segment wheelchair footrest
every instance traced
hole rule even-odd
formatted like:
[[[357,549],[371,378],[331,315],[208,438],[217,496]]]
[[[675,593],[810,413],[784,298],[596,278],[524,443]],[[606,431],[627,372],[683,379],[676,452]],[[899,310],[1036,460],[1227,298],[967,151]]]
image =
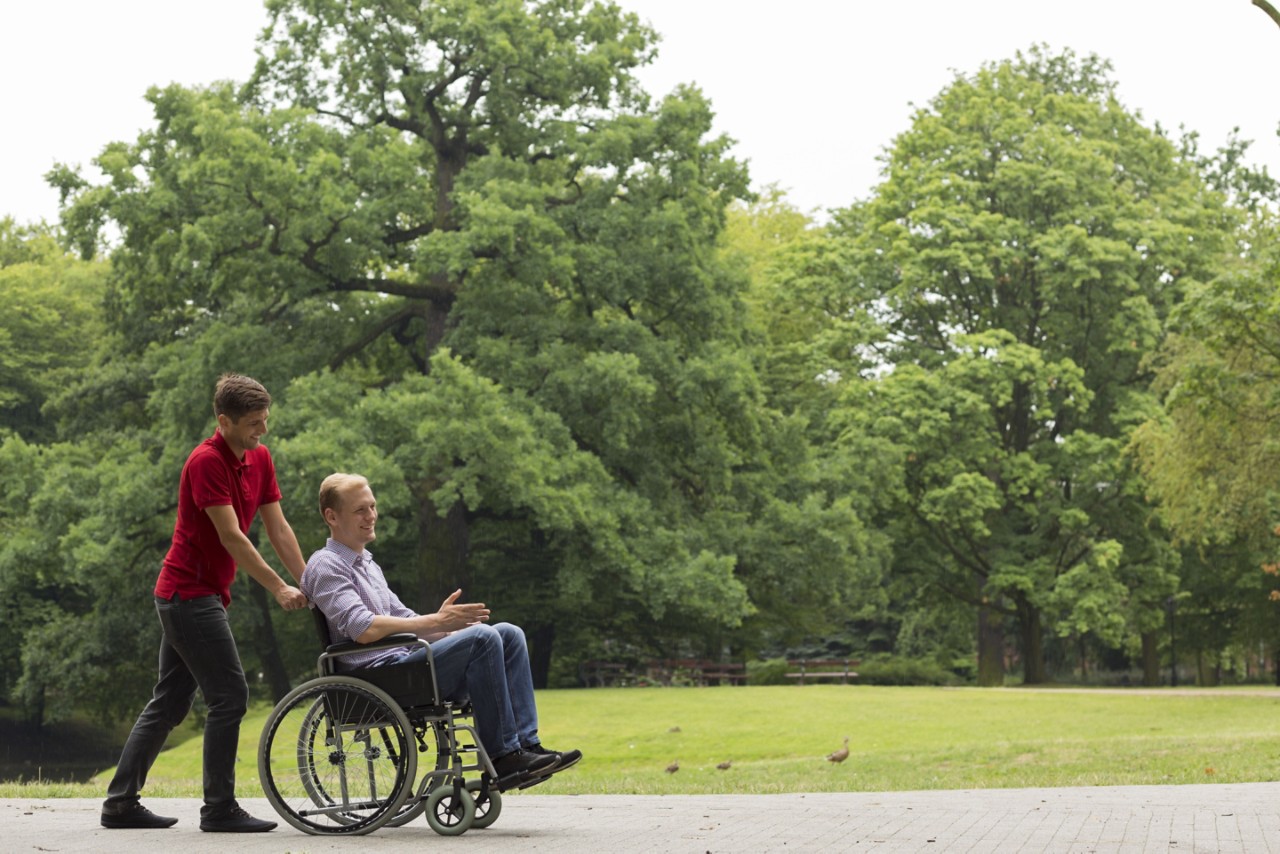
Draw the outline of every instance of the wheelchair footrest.
[[[499,792],[503,792],[512,789],[523,789],[531,787],[548,779],[550,775],[534,775],[527,771],[520,771],[509,775],[495,779],[484,776],[490,786]]]

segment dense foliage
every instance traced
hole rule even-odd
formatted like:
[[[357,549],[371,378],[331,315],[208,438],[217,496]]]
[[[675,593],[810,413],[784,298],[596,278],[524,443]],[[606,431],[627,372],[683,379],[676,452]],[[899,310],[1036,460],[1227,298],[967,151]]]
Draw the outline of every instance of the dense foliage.
[[[154,127],[102,150],[100,183],[66,167],[50,174],[65,199],[62,229],[0,227],[0,282],[12,309],[0,321],[0,457],[6,499],[0,509],[0,636],[22,654],[0,664],[0,693],[44,721],[84,707],[110,717],[132,713],[147,689],[157,633],[145,604],[172,525],[177,478],[186,453],[212,430],[208,396],[220,372],[245,371],[275,394],[271,437],[288,514],[307,552],[325,536],[312,505],[320,478],[337,469],[369,476],[383,512],[375,552],[405,601],[426,611],[457,586],[529,631],[539,683],[572,684],[580,660],[605,657],[848,654],[912,663],[877,665],[1000,683],[1011,665],[1029,682],[1133,665],[1154,682],[1175,608],[1185,620],[1184,651],[1221,664],[1277,639],[1265,565],[1274,571],[1271,317],[1277,278],[1270,182],[1241,166],[1242,145],[1209,157],[1150,128],[1118,102],[1104,61],[1036,50],[955,78],[885,151],[883,184],[819,226],[773,189],[755,197],[728,139],[711,135],[711,104],[691,86],[654,99],[632,76],[654,54],[655,34],[614,5],[583,0],[470,0],[448,4],[271,0],[256,73],[245,84],[153,89]],[[311,667],[312,630],[241,579],[232,611],[247,667],[276,696]]]

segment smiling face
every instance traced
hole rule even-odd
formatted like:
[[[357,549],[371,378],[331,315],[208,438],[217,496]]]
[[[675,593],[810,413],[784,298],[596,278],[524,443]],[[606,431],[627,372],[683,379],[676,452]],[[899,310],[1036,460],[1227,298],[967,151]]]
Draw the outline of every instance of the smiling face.
[[[375,498],[370,487],[365,483],[356,483],[342,490],[336,506],[328,507],[323,511],[324,518],[330,529],[332,538],[356,552],[362,551],[365,546],[376,538],[377,507]]]
[[[236,420],[225,414],[217,415],[219,431],[230,448],[236,453],[237,457],[242,458],[247,450],[254,449],[260,445],[262,437],[269,433],[267,424],[271,411],[266,408],[246,413]]]

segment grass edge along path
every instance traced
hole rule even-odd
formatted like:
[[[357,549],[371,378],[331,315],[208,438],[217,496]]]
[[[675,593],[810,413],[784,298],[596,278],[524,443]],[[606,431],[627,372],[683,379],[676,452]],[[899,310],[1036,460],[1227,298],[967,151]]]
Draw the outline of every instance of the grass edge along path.
[[[1122,690],[1002,689],[791,685],[748,687],[559,690],[538,692],[542,739],[552,748],[580,748],[587,758],[575,768],[526,794],[737,794],[1257,782],[1280,780],[1280,689]],[[200,797],[202,739],[197,736],[164,752],[155,765],[144,794],[154,797]],[[258,795],[257,741],[269,708],[255,707],[242,725],[237,790],[245,798]],[[105,790],[109,768],[87,784],[0,784],[0,797],[92,797]],[[850,757],[838,765],[824,757],[840,747],[844,736],[850,737]]]

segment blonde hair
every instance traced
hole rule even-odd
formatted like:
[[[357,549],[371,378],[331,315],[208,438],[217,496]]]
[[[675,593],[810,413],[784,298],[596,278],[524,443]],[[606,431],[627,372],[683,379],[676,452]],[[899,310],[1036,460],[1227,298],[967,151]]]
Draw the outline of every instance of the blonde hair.
[[[323,518],[326,509],[339,509],[341,502],[341,496],[350,489],[369,485],[367,480],[363,475],[343,473],[335,473],[326,477],[322,482],[319,492],[319,508]]]

